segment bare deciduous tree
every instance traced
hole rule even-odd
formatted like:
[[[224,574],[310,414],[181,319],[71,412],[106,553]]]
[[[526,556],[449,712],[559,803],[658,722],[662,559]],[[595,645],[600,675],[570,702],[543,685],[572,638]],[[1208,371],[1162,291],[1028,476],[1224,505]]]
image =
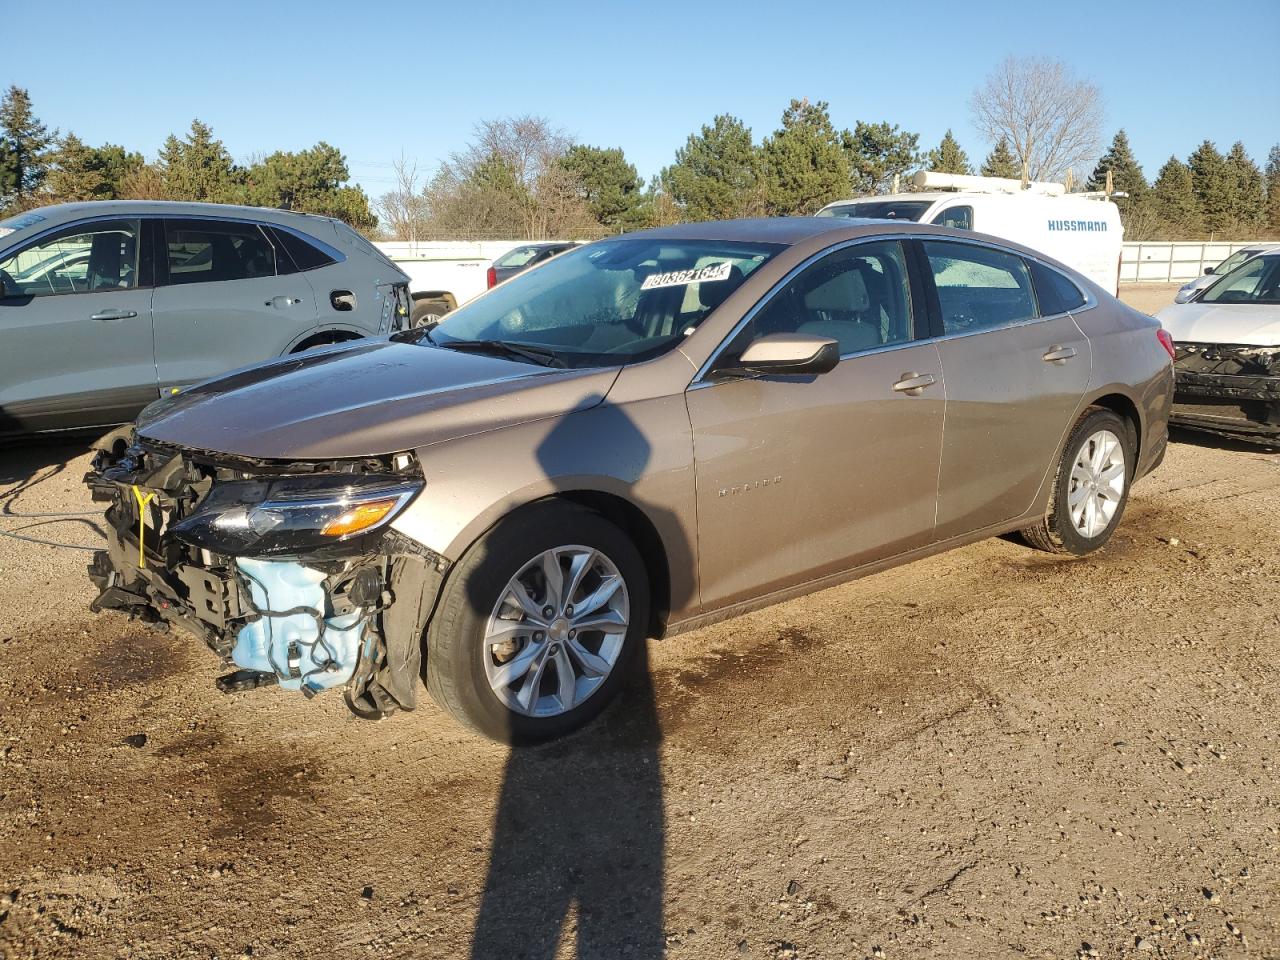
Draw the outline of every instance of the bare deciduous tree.
[[[426,201],[420,188],[416,162],[409,161],[402,152],[400,158],[392,163],[396,182],[393,189],[383,194],[378,203],[378,211],[387,232],[394,238],[416,241],[426,228]]]
[[[574,140],[542,117],[523,116],[481,121],[476,127],[472,143],[443,163],[426,191],[433,230],[464,230],[473,235],[518,235],[528,239],[585,235],[599,229],[581,195],[580,188],[561,162]]]
[[[1067,65],[1056,60],[1009,57],[998,66],[972,95],[970,104],[976,125],[993,144],[1005,139],[1020,164],[1024,180],[1059,180],[1070,168],[1082,165],[1097,155],[1103,108],[1100,90],[1093,84],[1077,78]]]

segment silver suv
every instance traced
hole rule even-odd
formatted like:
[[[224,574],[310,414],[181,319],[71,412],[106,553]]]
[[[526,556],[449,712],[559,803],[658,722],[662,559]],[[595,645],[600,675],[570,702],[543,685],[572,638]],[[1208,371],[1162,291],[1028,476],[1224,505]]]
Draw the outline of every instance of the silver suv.
[[[391,331],[408,322],[407,276],[344,223],[327,218],[267,209],[196,203],[122,201],[63,204],[30,211],[0,222],[0,324],[5,348],[0,355],[0,436],[111,425],[129,421],[148,403],[188,385],[245,365],[317,346]]]

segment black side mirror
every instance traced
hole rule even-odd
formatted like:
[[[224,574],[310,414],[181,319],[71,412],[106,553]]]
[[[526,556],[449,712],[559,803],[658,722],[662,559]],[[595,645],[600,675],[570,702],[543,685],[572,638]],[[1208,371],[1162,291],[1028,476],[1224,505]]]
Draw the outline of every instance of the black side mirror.
[[[816,375],[832,371],[840,361],[839,345],[835,339],[795,333],[766,335],[750,344],[733,367],[717,371],[722,375],[753,376]]]
[[[1213,275],[1215,271],[1214,272],[1214,267],[1206,267],[1204,271],[1204,275]]]

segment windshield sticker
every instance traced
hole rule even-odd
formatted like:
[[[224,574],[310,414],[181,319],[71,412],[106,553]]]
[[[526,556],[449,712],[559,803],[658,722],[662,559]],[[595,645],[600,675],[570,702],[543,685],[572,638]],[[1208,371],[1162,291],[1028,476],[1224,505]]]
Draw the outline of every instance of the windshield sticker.
[[[701,282],[723,281],[730,277],[732,265],[729,261],[701,268],[652,274],[645,278],[641,286],[642,290],[676,286],[683,286]]]

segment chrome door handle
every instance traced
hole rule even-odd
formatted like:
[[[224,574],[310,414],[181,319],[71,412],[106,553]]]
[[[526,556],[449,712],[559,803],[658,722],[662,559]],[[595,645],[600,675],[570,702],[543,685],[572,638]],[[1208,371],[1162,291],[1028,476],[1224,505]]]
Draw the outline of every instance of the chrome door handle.
[[[1077,352],[1074,347],[1056,345],[1043,355],[1042,359],[1047,362],[1054,362],[1060,365],[1067,360],[1076,356]]]
[[[91,315],[90,319],[94,321],[103,322],[120,322],[126,319],[136,317],[137,311],[121,310],[105,310]]]
[[[891,388],[896,392],[900,392],[910,396],[919,396],[924,389],[937,383],[935,379],[931,374],[920,375],[913,373],[905,373]]]

